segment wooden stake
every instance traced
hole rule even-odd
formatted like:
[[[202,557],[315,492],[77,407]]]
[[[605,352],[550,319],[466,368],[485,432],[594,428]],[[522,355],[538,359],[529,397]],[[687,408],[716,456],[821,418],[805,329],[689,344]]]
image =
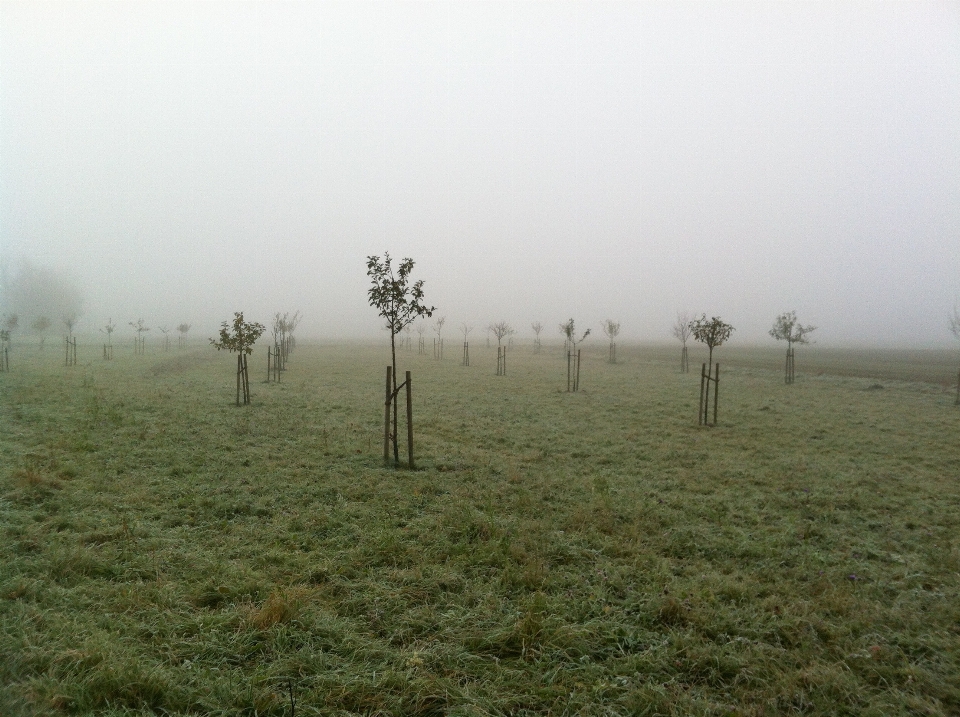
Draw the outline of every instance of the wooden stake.
[[[384,432],[383,455],[385,464],[389,463],[390,426],[391,390],[392,367],[387,365],[386,370],[385,399],[384,420]]]
[[[698,412],[698,425],[703,425],[705,413],[704,404],[704,393],[705,381],[707,373],[706,364],[702,364],[701,377],[700,394]]]
[[[719,378],[719,362],[715,367],[714,390],[713,417],[713,425],[716,426],[717,424],[718,392]]]
[[[409,469],[414,469],[413,427],[412,416],[412,395],[411,372],[406,370],[405,374],[406,396],[407,422],[408,456]]]

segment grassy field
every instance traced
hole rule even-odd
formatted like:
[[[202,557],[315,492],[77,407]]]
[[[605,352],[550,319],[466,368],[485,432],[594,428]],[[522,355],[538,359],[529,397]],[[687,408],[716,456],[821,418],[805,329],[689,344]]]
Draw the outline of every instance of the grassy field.
[[[950,386],[958,368],[947,353],[828,352],[805,346],[797,351],[797,384],[782,385],[782,350],[721,350],[720,425],[697,427],[700,353],[693,352],[694,374],[676,373],[677,348],[620,347],[618,365],[605,364],[602,344],[585,357],[581,393],[565,393],[566,366],[558,348],[512,351],[506,377],[495,377],[496,351],[474,347],[471,367],[460,367],[457,349],[443,362],[401,351],[401,369],[413,369],[419,471],[394,470],[381,464],[383,346],[300,346],[280,384],[266,384],[263,350],[252,356],[253,406],[233,406],[233,359],[203,346],[136,357],[118,348],[112,363],[81,352],[81,365],[66,369],[58,352],[20,348],[0,384],[0,714],[177,715],[610,715],[959,714],[960,710],[960,419]]]

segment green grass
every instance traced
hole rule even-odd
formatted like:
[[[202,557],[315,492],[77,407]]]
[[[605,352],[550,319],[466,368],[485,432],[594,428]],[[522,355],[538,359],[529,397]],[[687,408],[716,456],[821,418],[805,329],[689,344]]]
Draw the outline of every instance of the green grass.
[[[292,689],[298,714],[609,715],[957,714],[960,710],[960,414],[947,383],[956,372],[875,354],[797,352],[798,383],[782,385],[782,352],[721,350],[720,426],[696,426],[699,375],[675,373],[676,350],[620,347],[618,365],[605,364],[599,343],[585,359],[580,394],[565,394],[566,366],[555,347],[538,356],[519,349],[510,354],[507,377],[495,377],[496,351],[473,348],[469,368],[402,351],[401,368],[413,369],[419,471],[393,470],[380,464],[384,348],[363,346],[300,346],[280,384],[262,384],[260,352],[251,359],[253,406],[235,408],[232,358],[203,347],[104,361],[91,355],[70,369],[27,347],[10,357],[14,369],[0,378],[0,714],[289,715]],[[870,361],[887,366],[881,380],[855,376]]]

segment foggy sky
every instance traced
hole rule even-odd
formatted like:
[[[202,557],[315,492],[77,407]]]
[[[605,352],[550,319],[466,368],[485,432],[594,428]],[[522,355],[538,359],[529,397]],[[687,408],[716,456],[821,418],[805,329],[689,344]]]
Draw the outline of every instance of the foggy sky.
[[[559,3],[5,2],[0,5],[0,256],[9,268],[24,259],[65,272],[83,287],[86,300],[80,331],[143,318],[149,327],[190,322],[203,337],[238,310],[266,324],[275,311],[303,311],[302,336],[377,337],[381,322],[366,300],[365,256],[384,252],[414,258],[428,298],[446,317],[449,337],[460,322],[511,321],[522,338],[539,319],[557,339],[556,324],[572,316],[583,329],[609,317],[622,323],[621,339],[667,340],[678,310],[719,315],[738,329],[732,341],[764,344],[776,314],[794,308],[822,345],[856,343],[931,346],[950,344],[945,317],[960,298],[960,3]]]

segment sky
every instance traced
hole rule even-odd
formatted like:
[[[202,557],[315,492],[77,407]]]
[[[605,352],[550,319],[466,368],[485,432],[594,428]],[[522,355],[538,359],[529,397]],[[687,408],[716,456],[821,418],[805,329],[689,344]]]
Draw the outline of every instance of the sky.
[[[731,342],[766,344],[776,315],[793,309],[821,345],[951,346],[946,317],[960,300],[960,2],[21,2],[0,2],[0,255],[8,280],[25,261],[70,276],[86,297],[79,330],[143,319],[149,327],[187,322],[210,334],[236,311],[267,324],[276,312],[303,312],[299,335],[327,339],[383,336],[381,320],[367,302],[366,256],[413,257],[415,274],[453,337],[457,326],[507,320],[524,339],[538,320],[559,340],[555,327],[570,317],[597,333],[604,318],[621,322],[621,340],[667,341],[678,312],[719,316],[737,329]]]

